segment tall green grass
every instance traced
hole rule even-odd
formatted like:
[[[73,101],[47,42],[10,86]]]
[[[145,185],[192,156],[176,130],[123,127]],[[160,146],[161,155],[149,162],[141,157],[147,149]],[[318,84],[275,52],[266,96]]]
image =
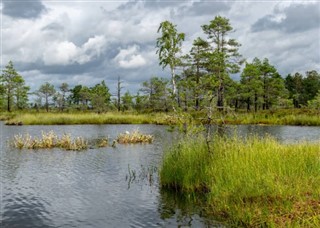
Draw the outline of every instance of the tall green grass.
[[[285,125],[306,126],[320,126],[320,117],[319,115],[307,114],[287,114],[283,115],[275,113],[271,114],[265,114],[261,113],[257,114],[251,113],[247,113],[249,114],[239,114],[231,116],[232,115],[227,115],[217,121],[220,123],[237,124],[255,124],[278,125]]]
[[[284,145],[269,137],[264,138],[250,137],[246,139],[242,139],[236,136],[229,138],[215,136],[211,144],[212,154],[208,153],[205,139],[201,136],[192,138],[187,138],[171,148],[165,154],[160,174],[160,180],[163,188],[173,188],[183,193],[196,193],[207,196],[207,212],[231,226],[242,226],[251,227],[272,226],[276,227],[283,226],[304,226],[317,227],[320,223],[320,143],[311,144],[306,142],[292,145]]]
[[[103,114],[87,113],[25,113],[23,114],[18,114],[13,117],[6,122],[9,125],[14,125],[18,123],[26,125],[56,125],[79,124],[166,124],[168,116],[164,114],[132,114],[110,113]]]
[[[186,121],[185,113],[152,113],[144,114],[111,112],[100,114],[85,112],[63,113],[30,112],[26,113],[20,112],[16,112],[8,113],[4,112],[0,114],[0,120],[6,120],[6,123],[10,125],[19,125],[23,124],[28,125],[51,125],[82,124],[163,124],[170,125],[181,124]],[[260,111],[256,113],[237,112],[231,113],[225,113],[215,112],[212,117],[212,123],[221,124],[257,124],[280,125],[293,125],[316,126],[320,126],[320,113],[313,110],[297,109],[290,109],[286,110],[278,110],[274,111],[270,110],[264,111]],[[208,119],[206,115],[203,111],[198,112],[190,112],[190,118],[193,118],[192,122],[199,123],[203,122],[207,123]]]

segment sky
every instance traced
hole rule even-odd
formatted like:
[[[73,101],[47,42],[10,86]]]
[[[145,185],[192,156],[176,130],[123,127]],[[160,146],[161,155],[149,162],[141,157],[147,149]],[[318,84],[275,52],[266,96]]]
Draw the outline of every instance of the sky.
[[[275,66],[283,77],[290,73],[299,72],[303,74],[307,71],[314,70],[320,71],[320,1],[273,1],[269,0],[259,1],[255,0],[239,1],[207,1],[131,0],[127,1],[91,0],[84,1],[64,0],[1,0],[0,6],[1,16],[1,70],[11,59],[19,74],[23,76],[32,91],[39,89],[40,85],[49,82],[57,87],[66,81],[71,88],[78,84],[93,86],[104,79],[111,93],[115,95],[118,76],[122,79],[123,92],[130,91],[133,95],[141,88],[142,82],[148,80],[153,76],[170,78],[169,69],[163,69],[159,65],[158,57],[156,53],[156,39],[161,35],[156,31],[162,21],[168,20],[177,25],[178,32],[182,32],[186,35],[181,54],[189,53],[193,40],[198,37],[207,38],[200,26],[208,23],[218,15],[228,18],[234,30],[229,36],[235,39],[242,45],[239,51],[246,60],[250,62],[255,56],[260,59],[268,58],[270,63]],[[239,80],[239,74],[232,77]]]

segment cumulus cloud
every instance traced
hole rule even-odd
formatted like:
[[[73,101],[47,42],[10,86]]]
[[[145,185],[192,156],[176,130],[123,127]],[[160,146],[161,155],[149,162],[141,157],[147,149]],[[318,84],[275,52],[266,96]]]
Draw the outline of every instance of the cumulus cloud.
[[[136,68],[144,66],[147,62],[146,61],[141,54],[137,53],[139,52],[139,46],[135,45],[134,45],[132,46],[131,46],[126,49],[121,49],[118,54],[114,59],[114,60],[118,65],[119,67],[124,68]]]
[[[319,28],[320,17],[319,8],[320,7],[319,3],[314,3],[312,4],[294,4],[289,6],[282,10],[275,8],[274,13],[265,16],[261,18],[256,22],[252,26],[252,32],[258,32],[268,30],[280,30],[287,33],[294,33],[307,31],[315,28]]]
[[[68,41],[58,42],[50,44],[43,54],[43,61],[45,65],[68,65],[76,63],[81,64],[87,63],[96,57],[99,57],[104,48],[106,41],[103,36],[96,36],[91,38],[84,44],[80,47],[78,47],[72,42]]]
[[[186,39],[183,45],[183,51],[189,51],[193,40],[199,36],[203,38],[207,37],[201,29],[201,25],[209,23],[215,16],[219,15],[227,17],[236,31],[229,35],[241,43],[240,53],[249,60],[255,57],[263,58],[268,57],[271,63],[275,63],[279,71],[284,75],[295,70],[304,71],[314,69],[319,70],[320,49],[319,36],[319,3],[308,3],[298,4],[293,2],[257,1],[253,0],[248,2],[228,1],[189,1],[131,0],[127,2],[105,1],[55,1],[26,0],[17,2],[11,1],[2,2],[1,12],[3,16],[2,25],[2,53],[3,65],[12,60],[21,75],[26,75],[26,81],[32,88],[49,79],[53,84],[58,85],[64,81],[72,85],[80,83],[91,85],[105,79],[112,87],[115,83],[119,74],[130,92],[134,92],[142,83],[153,75],[161,77],[171,77],[167,69],[163,70],[159,65],[155,45],[156,39],[159,35],[157,30],[161,21],[168,20],[177,25],[177,31],[186,33]]]
[[[62,65],[66,65],[71,64],[74,60],[76,56],[78,51],[77,48],[72,42],[64,41],[65,42],[51,44],[44,53],[43,56],[43,60],[45,65],[58,65],[58,64]]]

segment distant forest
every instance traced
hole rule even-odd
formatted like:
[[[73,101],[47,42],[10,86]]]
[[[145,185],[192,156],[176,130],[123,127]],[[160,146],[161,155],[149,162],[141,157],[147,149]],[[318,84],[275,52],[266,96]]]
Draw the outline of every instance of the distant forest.
[[[193,41],[192,47],[189,53],[181,56],[181,50],[185,35],[177,31],[175,25],[168,21],[161,22],[158,30],[159,36],[156,42],[157,53],[159,57],[159,64],[164,68],[169,68],[171,73],[171,80],[154,76],[141,84],[141,88],[137,94],[132,94],[128,91],[124,92],[121,78],[118,78],[117,91],[116,95],[111,95],[104,80],[90,88],[86,85],[77,85],[72,88],[66,83],[62,83],[58,88],[48,82],[44,82],[37,91],[30,91],[30,87],[26,84],[24,78],[15,69],[12,60],[6,65],[0,77],[0,106],[2,111],[8,111],[37,109],[66,111],[75,110],[92,110],[99,113],[113,110],[124,111],[153,112],[167,112],[178,109],[185,111],[199,111],[205,109],[209,106],[221,111],[234,110],[240,110],[253,111],[286,108],[305,108],[320,109],[320,74],[315,70],[306,71],[304,75],[299,73],[291,74],[282,77],[267,58],[262,59],[254,58],[252,62],[246,62],[238,51],[240,44],[234,39],[228,38],[233,29],[228,19],[217,15],[213,20],[201,27],[207,38],[205,39],[199,37]],[[235,73],[240,73],[240,81],[235,81],[229,76]],[[36,98],[32,102],[28,102],[31,95]]]

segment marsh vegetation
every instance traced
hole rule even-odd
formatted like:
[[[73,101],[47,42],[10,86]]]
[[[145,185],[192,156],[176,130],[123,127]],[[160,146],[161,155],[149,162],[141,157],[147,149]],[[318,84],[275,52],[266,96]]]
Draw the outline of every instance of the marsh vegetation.
[[[110,146],[115,147],[117,143],[124,144],[151,143],[155,140],[153,135],[145,134],[141,133],[137,128],[131,132],[127,131],[124,133],[120,133],[114,141],[110,145],[109,137],[104,137],[97,139],[91,140],[90,143],[85,138],[81,137],[77,137],[73,138],[70,134],[63,133],[62,136],[58,136],[54,131],[44,132],[42,131],[40,137],[32,136],[28,133],[24,134],[20,134],[14,135],[13,139],[8,143],[13,147],[19,149],[44,149],[59,148],[67,150],[76,150],[78,151],[87,149],[90,147],[98,147],[98,148]]]
[[[136,129],[131,132],[127,131],[124,133],[119,134],[116,141],[121,144],[128,144],[145,143],[152,143],[154,139],[155,138],[151,135],[141,133],[138,129]]]
[[[12,146],[19,149],[41,149],[60,148],[68,150],[83,150],[88,148],[88,142],[82,137],[77,137],[73,139],[72,138],[70,134],[64,134],[60,137],[55,133],[52,131],[48,132],[42,132],[41,137],[34,137],[27,133],[23,135],[21,134],[15,135],[11,143]]]
[[[320,146],[319,142],[313,143],[302,142],[297,144],[281,144],[271,137],[260,138],[253,136],[242,138],[235,135],[231,137],[213,136],[210,144],[212,153],[208,153],[206,138],[202,136],[185,138],[166,152],[163,161],[160,173],[160,182],[162,187],[166,189],[174,189],[182,194],[200,195],[205,197],[207,202],[204,206],[208,213],[212,214],[221,221],[225,221],[229,225],[234,226],[257,227],[263,226],[272,227],[318,227],[320,223],[320,184]]]

